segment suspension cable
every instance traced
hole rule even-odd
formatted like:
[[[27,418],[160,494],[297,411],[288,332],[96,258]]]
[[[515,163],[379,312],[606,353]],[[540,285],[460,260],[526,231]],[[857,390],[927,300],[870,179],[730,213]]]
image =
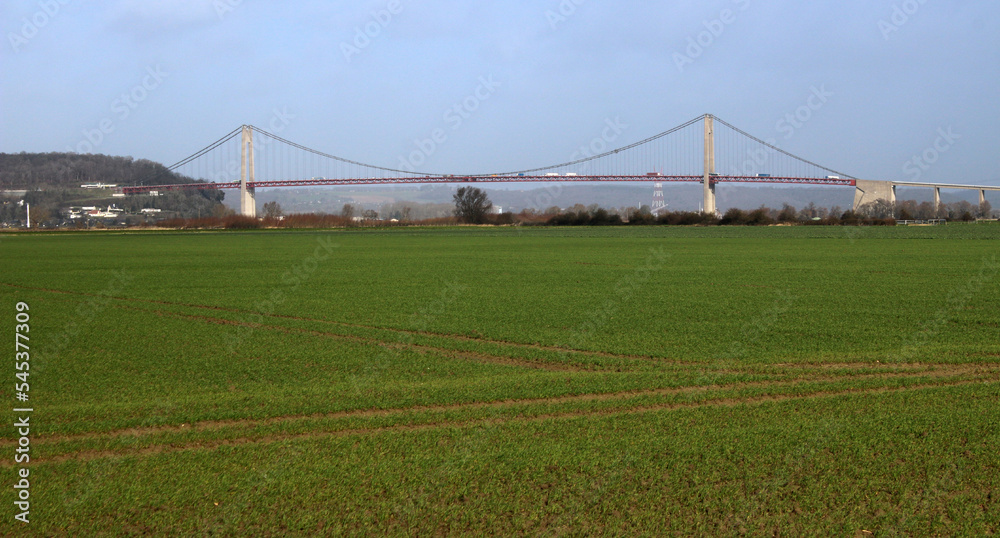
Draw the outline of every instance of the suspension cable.
[[[714,117],[715,120],[736,132],[769,148],[792,158],[833,174],[849,179],[858,179],[854,177],[823,166],[794,155],[780,148],[766,142],[732,125],[717,117]]]
[[[195,160],[214,150],[234,138],[246,127],[289,146],[315,155],[347,164],[386,172],[429,177],[449,177],[453,174],[423,173],[367,164],[343,158],[304,146],[251,125],[245,125],[235,129],[202,149],[166,168],[166,172],[170,172]],[[460,177],[477,177],[527,175],[538,172],[575,166],[618,154],[652,142],[682,130],[700,121],[707,116],[702,115],[670,129],[640,141],[592,156],[549,166],[500,173],[460,175]],[[856,178],[799,157],[760,139],[738,128],[719,118],[712,116],[715,120],[737,133],[766,147],[801,162],[848,179]],[[140,185],[164,175],[165,172],[159,172],[139,180],[136,184]]]
[[[331,159],[341,162],[368,168],[391,172],[415,175],[438,176],[444,176],[444,174],[421,174],[421,173],[371,165],[343,158],[304,146],[258,128],[254,126],[250,126],[250,128],[273,139],[284,143],[289,146],[311,153],[315,155]]]
[[[701,116],[678,126],[638,142],[593,156],[564,163],[537,168],[510,172],[464,175],[460,177],[488,177],[493,175],[506,176],[521,174],[527,174],[577,165],[619,153],[651,142],[683,129],[701,120]],[[389,172],[417,175],[446,177],[446,174],[430,173],[420,173],[372,165],[346,159],[319,151],[288,140],[253,126],[251,128],[269,137],[296,148],[324,157],[351,164]]]
[[[166,168],[165,171],[157,172],[139,180],[135,183],[138,185],[145,185],[148,181],[152,181],[198,158],[212,151],[233,138],[242,130],[242,125],[204,148],[184,159]]]

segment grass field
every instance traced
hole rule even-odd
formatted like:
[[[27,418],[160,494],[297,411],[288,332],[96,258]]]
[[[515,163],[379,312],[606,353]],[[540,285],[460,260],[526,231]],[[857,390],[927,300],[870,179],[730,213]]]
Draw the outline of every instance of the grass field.
[[[572,534],[642,534],[923,535],[984,535],[1000,533],[1000,225],[981,224],[926,228],[461,228],[330,231],[63,233],[0,235],[2,335],[14,340],[16,302],[30,305],[31,524],[14,521],[17,433],[13,350],[0,389],[6,415],[0,449],[4,481],[2,534],[57,535]]]

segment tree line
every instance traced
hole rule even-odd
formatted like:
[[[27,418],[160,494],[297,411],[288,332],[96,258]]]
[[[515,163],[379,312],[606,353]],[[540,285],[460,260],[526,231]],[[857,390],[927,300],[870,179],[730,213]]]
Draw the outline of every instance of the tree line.
[[[857,211],[838,207],[820,208],[811,203],[800,211],[785,203],[780,210],[763,206],[752,210],[730,208],[720,216],[691,211],[662,211],[655,214],[645,207],[638,209],[631,208],[623,214],[616,210],[610,210],[594,205],[585,208],[581,206],[564,211],[539,213],[528,211],[515,215],[515,220],[526,223],[558,225],[723,225],[747,226],[784,224],[819,225],[893,225],[899,220],[921,220],[940,219],[952,221],[971,221],[995,216],[988,202],[976,207],[966,201],[943,205],[936,211],[914,211],[913,207],[923,205],[912,201],[904,201],[894,206],[884,200],[860,206]]]
[[[455,223],[507,225],[513,224],[569,226],[648,225],[725,225],[746,226],[783,224],[824,225],[894,225],[897,220],[933,219],[962,220],[966,221],[992,217],[994,213],[988,201],[976,207],[965,201],[941,205],[935,212],[930,202],[918,203],[911,200],[899,202],[894,205],[882,200],[860,206],[857,211],[836,206],[827,208],[811,203],[800,209],[784,203],[779,210],[763,206],[750,210],[730,208],[721,216],[692,211],[662,211],[654,213],[647,205],[637,208],[605,208],[595,204],[588,206],[577,204],[565,210],[554,206],[542,212],[530,208],[517,213],[493,213],[492,204],[484,190],[472,187],[461,187],[453,196],[453,219],[410,219],[408,214],[394,216],[392,220],[405,224],[451,224]],[[359,212],[348,203],[343,209],[340,216],[347,225],[360,220],[370,225],[380,218],[374,210]]]

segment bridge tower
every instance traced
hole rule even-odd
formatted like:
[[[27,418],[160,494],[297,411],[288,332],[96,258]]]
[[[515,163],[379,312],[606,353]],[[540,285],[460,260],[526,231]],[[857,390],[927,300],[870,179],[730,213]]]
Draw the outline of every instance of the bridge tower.
[[[252,187],[248,187],[248,183],[253,183],[255,180],[254,167],[254,157],[253,128],[245,124],[242,128],[241,149],[240,201],[240,212],[242,216],[256,217],[256,212],[255,189]]]
[[[704,173],[703,177],[704,199],[703,212],[712,215],[717,214],[715,186],[713,179],[715,172],[715,154],[714,131],[714,117],[710,114],[706,114],[704,119],[705,123],[704,156]]]
[[[666,203],[662,183],[654,183],[654,189],[653,198],[651,206],[651,211],[654,215],[666,209]]]

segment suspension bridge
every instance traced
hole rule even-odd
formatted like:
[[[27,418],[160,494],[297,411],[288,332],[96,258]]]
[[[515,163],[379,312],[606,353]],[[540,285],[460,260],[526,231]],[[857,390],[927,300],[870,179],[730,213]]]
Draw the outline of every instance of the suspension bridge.
[[[983,201],[987,190],[1000,190],[996,187],[862,180],[794,155],[748,133],[708,113],[636,143],[554,165],[502,172],[454,174],[423,172],[366,164],[307,147],[250,125],[244,125],[166,169],[201,181],[181,184],[161,184],[162,177],[153,176],[121,189],[123,193],[135,195],[159,191],[199,189],[239,189],[241,214],[256,217],[255,191],[260,188],[388,184],[580,182],[651,182],[657,184],[656,210],[663,209],[661,184],[671,182],[702,183],[704,196],[703,212],[716,214],[716,187],[726,183],[754,183],[843,186],[855,188],[855,207],[880,199],[894,203],[896,185],[934,187],[935,202],[940,204],[940,188],[977,189]]]

